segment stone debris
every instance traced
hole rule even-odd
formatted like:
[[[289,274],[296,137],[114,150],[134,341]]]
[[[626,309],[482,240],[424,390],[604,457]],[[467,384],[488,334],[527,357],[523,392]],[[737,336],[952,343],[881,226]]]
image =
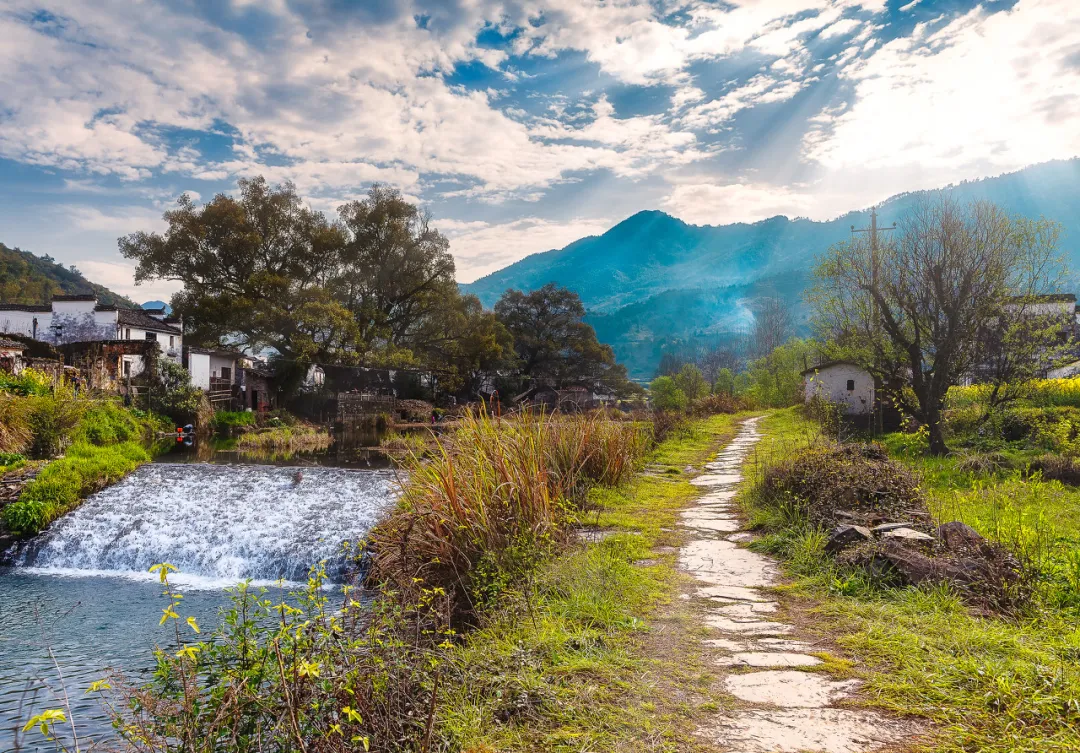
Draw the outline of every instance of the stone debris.
[[[809,654],[811,644],[789,637],[795,627],[775,617],[780,605],[764,590],[781,581],[776,561],[738,545],[753,539],[752,534],[742,530],[736,513],[731,507],[741,480],[740,466],[758,440],[757,419],[746,420],[737,438],[692,483],[707,490],[695,506],[681,513],[682,526],[697,534],[679,551],[679,566],[699,581],[696,589],[689,597],[702,603],[702,621],[720,634],[702,641],[709,652],[716,652],[714,666],[760,670],[725,675],[723,689],[750,707],[734,712],[719,712],[697,734],[731,753],[796,753],[803,750],[827,753],[865,753],[899,741],[920,731],[916,725],[871,712],[832,707],[859,687],[858,680],[836,681],[821,673],[798,671],[822,665],[822,660]],[[924,539],[907,538],[912,534],[930,537],[907,524],[887,524],[883,532],[856,525],[842,525],[835,529],[828,545],[834,553],[888,536],[894,545],[902,542],[919,543]],[[966,530],[949,531],[956,542],[969,548],[978,543]]]
[[[888,539],[899,540],[909,542],[933,542],[935,537],[908,527],[899,527],[883,533],[882,538],[888,540]]]

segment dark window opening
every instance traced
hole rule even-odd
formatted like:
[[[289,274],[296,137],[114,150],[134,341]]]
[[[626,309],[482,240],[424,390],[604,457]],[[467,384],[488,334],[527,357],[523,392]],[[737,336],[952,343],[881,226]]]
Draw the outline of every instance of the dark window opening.
[[[850,391],[854,391],[855,387],[855,381],[851,379],[847,380],[847,390]]]
[[[221,378],[227,380],[231,378],[231,371],[230,367],[221,367],[220,372]]]
[[[152,332],[145,332],[145,339],[148,341],[157,341],[157,334]]]

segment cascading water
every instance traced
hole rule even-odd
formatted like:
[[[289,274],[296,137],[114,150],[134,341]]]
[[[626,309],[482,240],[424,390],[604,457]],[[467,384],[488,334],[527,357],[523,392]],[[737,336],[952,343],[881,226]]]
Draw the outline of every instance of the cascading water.
[[[154,563],[167,562],[179,568],[178,580],[202,580],[210,584],[233,583],[246,578],[265,581],[305,579],[310,566],[325,559],[331,580],[338,576],[345,560],[341,543],[361,539],[396,496],[397,482],[393,472],[354,471],[321,467],[298,468],[248,465],[174,464],[147,464],[120,483],[94,495],[27,546],[17,559],[18,565],[36,572],[143,575]]]

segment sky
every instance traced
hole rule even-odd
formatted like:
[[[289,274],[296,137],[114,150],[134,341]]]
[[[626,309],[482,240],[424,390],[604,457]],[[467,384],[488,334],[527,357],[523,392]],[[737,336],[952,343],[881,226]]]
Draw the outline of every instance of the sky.
[[[162,214],[185,192],[197,201],[235,191],[237,178],[261,175],[274,182],[292,181],[310,205],[332,216],[343,202],[362,196],[374,181],[393,186],[431,212],[435,226],[450,238],[459,280],[466,283],[521,258],[604,230],[642,209],[661,209],[694,224],[750,222],[778,214],[827,219],[898,193],[1007,172],[1033,163],[1080,155],[1080,1],[1067,0],[408,0],[0,0],[0,241],[75,265],[89,278],[140,301],[170,296],[176,283],[133,284],[133,266],[117,252],[117,238],[138,230],[163,230]]]

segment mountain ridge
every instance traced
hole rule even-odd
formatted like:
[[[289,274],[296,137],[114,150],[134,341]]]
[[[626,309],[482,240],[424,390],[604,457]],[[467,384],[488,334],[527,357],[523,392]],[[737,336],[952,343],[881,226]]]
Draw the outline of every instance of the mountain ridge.
[[[137,308],[136,304],[129,299],[87,279],[75,267],[65,267],[46,256],[39,257],[32,253],[0,243],[0,304],[48,304],[54,295],[70,295],[91,294],[96,295],[100,304],[115,305],[126,308]]]
[[[636,378],[648,378],[665,349],[685,347],[734,336],[752,320],[752,298],[772,294],[791,300],[802,332],[806,333],[806,312],[801,297],[810,280],[814,260],[832,244],[850,236],[850,225],[862,227],[869,223],[869,209],[847,211],[828,221],[778,215],[751,223],[744,222],[721,225],[692,225],[659,210],[641,210],[599,235],[582,237],[562,248],[536,253],[461,287],[490,307],[507,288],[530,290],[552,281],[578,292],[602,341],[611,344]],[[995,177],[950,184],[939,189],[961,200],[988,199],[1015,214],[1053,219],[1063,224],[1062,250],[1074,270],[1080,267],[1080,157],[1039,164]],[[877,207],[880,223],[891,224],[929,191],[909,191],[889,197]],[[671,321],[671,312],[680,296],[687,310],[683,322]]]

